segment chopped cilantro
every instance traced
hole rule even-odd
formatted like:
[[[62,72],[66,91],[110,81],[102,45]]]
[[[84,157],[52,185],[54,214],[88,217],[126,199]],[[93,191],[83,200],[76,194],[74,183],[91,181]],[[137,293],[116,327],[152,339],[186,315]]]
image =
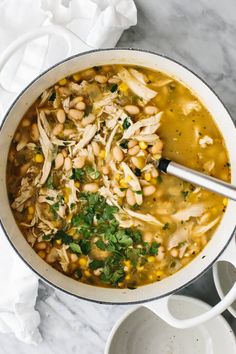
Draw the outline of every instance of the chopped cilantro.
[[[142,191],[140,190],[138,190],[133,192],[137,193],[135,194],[141,195],[142,193]]]
[[[50,235],[43,235],[42,239],[45,241],[50,241],[52,236]]]
[[[56,97],[56,93],[57,92],[53,91],[50,96],[48,100],[49,101],[54,101]]]
[[[80,245],[74,242],[73,242],[69,244],[70,249],[74,252],[80,254],[82,253]]]
[[[130,118],[128,117],[126,117],[123,122],[122,126],[124,130],[128,129],[131,125],[130,120]]]
[[[90,178],[94,180],[99,178],[100,176],[100,172],[96,170],[91,166],[86,166],[85,171],[86,169],[86,172]]]
[[[152,242],[149,250],[149,254],[153,255],[157,255],[158,254],[158,250],[161,244],[156,242]]]
[[[73,238],[69,235],[63,230],[61,230],[63,229],[59,230],[55,233],[53,237],[54,237],[55,240],[61,240],[63,244],[69,244],[73,242]]]
[[[141,170],[137,168],[134,169],[134,173],[137,177],[141,177]]]
[[[187,199],[189,192],[190,191],[181,191],[182,194],[185,200]]]
[[[104,265],[104,261],[100,260],[93,260],[93,261],[89,263],[89,268],[93,270],[95,270],[99,268],[102,268]]]
[[[169,228],[169,223],[165,223],[162,228],[164,230],[170,229]]]
[[[82,168],[73,168],[72,171],[72,176],[69,178],[76,180],[78,180],[80,182],[84,182],[84,178],[85,172]]]
[[[81,269],[77,269],[74,274],[75,274],[75,277],[79,279],[82,277],[82,273]]]
[[[110,88],[111,93],[112,92],[115,92],[117,90],[118,86],[117,84],[112,84]]]
[[[100,238],[97,242],[96,240],[96,243],[95,243],[98,248],[102,250],[106,250],[106,244],[104,242],[104,240],[103,242]]]
[[[120,145],[120,147],[124,149],[128,149],[128,140],[125,139],[121,141],[119,145]]]
[[[52,175],[50,175],[47,180],[46,183],[45,182],[47,188],[50,189],[54,189],[55,187],[53,182],[53,178]]]

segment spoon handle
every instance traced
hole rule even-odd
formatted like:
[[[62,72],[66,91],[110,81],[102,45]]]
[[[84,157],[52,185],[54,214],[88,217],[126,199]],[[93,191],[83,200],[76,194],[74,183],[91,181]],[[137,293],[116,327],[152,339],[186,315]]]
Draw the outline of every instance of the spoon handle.
[[[186,167],[174,162],[167,159],[161,158],[158,163],[158,169],[163,172],[180,178],[184,180],[202,187],[224,196],[228,198],[236,201],[236,187],[228,183],[200,172]]]

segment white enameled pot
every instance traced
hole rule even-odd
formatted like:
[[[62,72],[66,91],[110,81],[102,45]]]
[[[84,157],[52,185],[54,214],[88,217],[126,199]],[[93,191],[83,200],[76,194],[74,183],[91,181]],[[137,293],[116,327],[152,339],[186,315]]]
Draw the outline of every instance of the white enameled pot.
[[[223,104],[215,94],[199,77],[182,65],[162,55],[143,50],[115,48],[111,49],[94,50],[72,56],[50,68],[38,77],[19,94],[6,113],[0,134],[0,147],[1,151],[0,164],[0,193],[1,197],[0,212],[1,221],[7,238],[12,246],[29,267],[47,282],[67,293],[85,299],[101,303],[122,304],[139,303],[155,299],[159,299],[151,309],[171,325],[181,328],[190,327],[203,322],[224,311],[236,299],[236,284],[218,304],[204,314],[187,320],[178,320],[171,315],[168,308],[168,300],[170,295],[189,284],[211,267],[215,261],[226,259],[236,267],[236,250],[235,243],[232,239],[235,226],[236,204],[230,200],[223,218],[214,235],[201,253],[188,265],[173,275],[161,281],[132,290],[126,289],[115,289],[96,287],[78,282],[58,272],[37,256],[22,235],[13,217],[8,200],[6,184],[6,168],[8,152],[11,140],[19,122],[26,111],[41,93],[60,79],[73,73],[90,67],[108,64],[133,64],[146,67],[164,72],[182,82],[196,94],[212,115],[224,137],[232,168],[232,183],[236,184],[236,156],[235,152],[236,138],[236,131],[232,119]],[[0,69],[17,47],[32,38],[32,34],[13,44],[0,60]],[[70,32],[65,34],[66,40],[70,41]],[[10,98],[9,94],[4,94],[5,99]],[[40,36],[37,31],[34,36]],[[57,31],[58,27],[50,30]],[[72,50],[76,52],[76,46]],[[0,94],[4,92],[2,87]]]

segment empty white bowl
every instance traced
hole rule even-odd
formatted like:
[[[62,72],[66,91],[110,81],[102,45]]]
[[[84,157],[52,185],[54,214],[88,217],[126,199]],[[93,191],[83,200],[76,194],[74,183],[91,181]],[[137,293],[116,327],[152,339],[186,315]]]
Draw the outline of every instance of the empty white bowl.
[[[151,311],[144,306],[140,306],[127,312],[114,326],[107,341],[105,350],[105,354],[200,354],[236,354],[236,341],[231,328],[223,317],[219,316],[209,321],[203,325],[189,329],[178,329],[170,326]],[[210,306],[199,300],[184,296],[175,295],[170,299],[169,304],[171,312],[178,318],[183,319],[201,314],[210,308]]]
[[[236,270],[234,266],[230,263],[225,261],[220,261],[222,262],[217,262],[213,267],[213,276],[215,285],[218,293],[221,299],[224,298],[227,293],[232,287],[235,284],[236,280]],[[228,309],[228,310],[236,319],[236,301],[234,301],[234,302]]]

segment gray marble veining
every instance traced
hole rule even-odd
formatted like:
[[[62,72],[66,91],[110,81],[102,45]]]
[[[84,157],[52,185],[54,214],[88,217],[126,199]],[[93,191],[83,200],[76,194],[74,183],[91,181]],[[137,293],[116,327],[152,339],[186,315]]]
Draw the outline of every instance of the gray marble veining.
[[[136,0],[138,11],[138,24],[124,33],[117,45],[125,47],[135,47],[153,50],[166,55],[184,64],[203,78],[218,94],[236,120],[236,73],[235,69],[236,61],[236,5],[235,0],[216,1],[200,0],[196,1],[182,0]],[[0,354],[63,354],[67,353],[82,354],[99,354],[103,353],[106,339],[112,327],[116,321],[130,306],[116,306],[100,305],[76,299],[53,289],[47,285],[40,283],[39,294],[37,302],[37,307],[42,319],[40,328],[44,341],[38,346],[29,346],[19,342],[13,336],[0,334]],[[203,277],[181,292],[199,298],[213,305],[219,300],[213,283],[211,269]],[[236,332],[236,321],[227,311],[224,315]]]

